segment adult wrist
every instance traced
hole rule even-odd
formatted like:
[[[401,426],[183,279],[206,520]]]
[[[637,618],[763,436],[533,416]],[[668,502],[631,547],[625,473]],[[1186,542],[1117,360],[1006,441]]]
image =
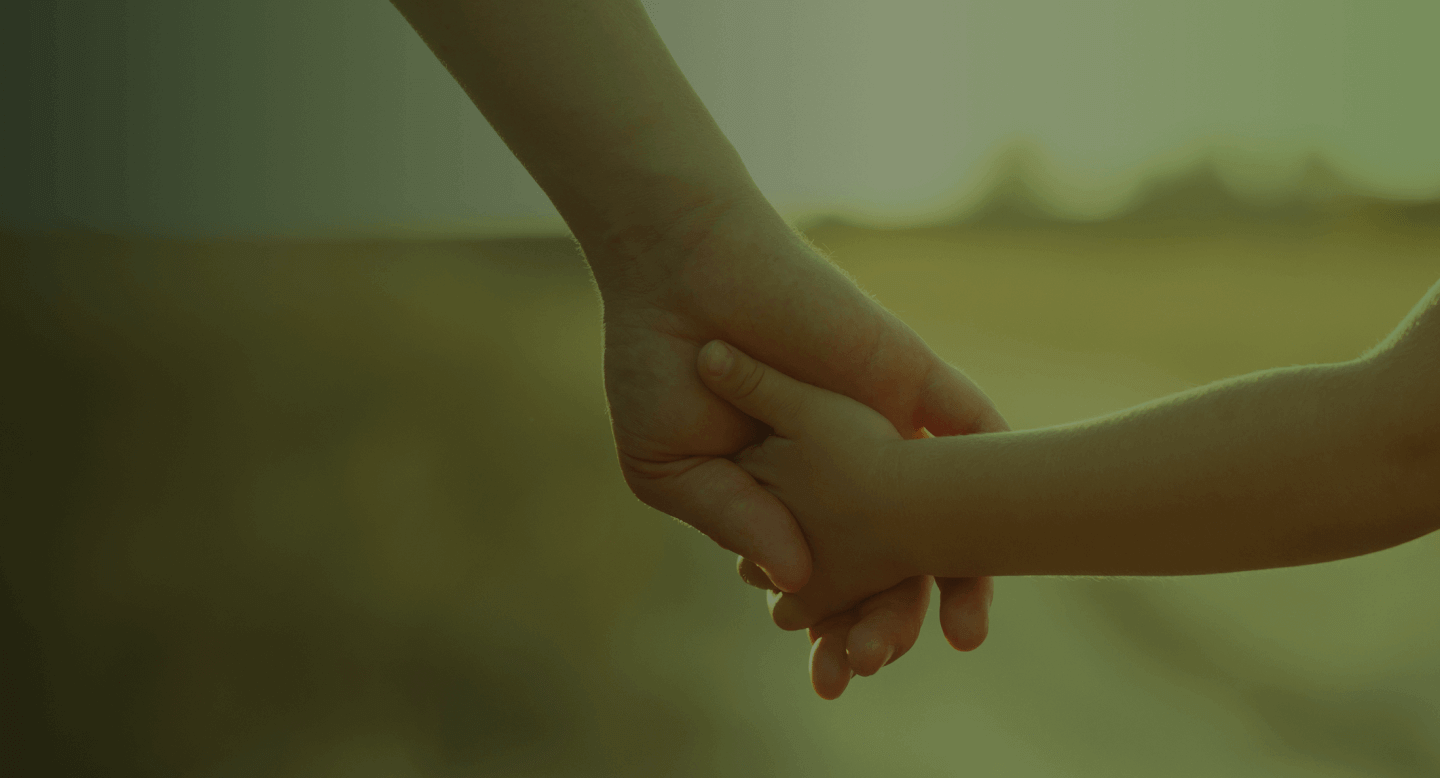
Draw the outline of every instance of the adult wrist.
[[[666,202],[660,193],[649,197],[656,201],[652,207],[635,209],[587,233],[571,228],[591,269],[602,296],[608,300],[615,297],[651,297],[664,286],[675,281],[682,265],[690,261],[717,240],[718,226],[724,220],[751,219],[768,211],[779,224],[784,224],[760,192],[751,186],[732,189],[691,190],[685,198],[673,198]]]

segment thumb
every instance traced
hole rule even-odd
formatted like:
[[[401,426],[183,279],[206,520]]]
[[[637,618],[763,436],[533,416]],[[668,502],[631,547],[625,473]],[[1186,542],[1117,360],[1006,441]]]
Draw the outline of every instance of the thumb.
[[[702,380],[710,390],[742,412],[768,425],[780,436],[793,438],[802,426],[802,418],[813,397],[822,390],[791,378],[757,361],[722,341],[714,340],[703,346],[698,355],[698,371]]]
[[[992,402],[976,384],[963,373],[947,363],[938,362],[930,373],[919,401],[915,420],[916,426],[925,428],[935,436],[945,436],[1007,431],[1009,426]]]

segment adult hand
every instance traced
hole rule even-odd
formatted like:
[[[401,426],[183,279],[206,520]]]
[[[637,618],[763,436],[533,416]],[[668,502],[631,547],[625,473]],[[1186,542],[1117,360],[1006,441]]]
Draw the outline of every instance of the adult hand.
[[[882,413],[905,436],[962,434],[1005,430],[1005,422],[982,392],[961,373],[938,358],[912,330],[870,298],[782,221],[763,198],[745,198],[698,207],[663,233],[618,234],[604,246],[629,253],[625,261],[592,261],[605,309],[605,382],[622,473],[633,492],[645,503],[690,524],[754,565],[741,564],[741,575],[751,583],[793,592],[804,586],[810,574],[810,557],[802,532],[783,505],[728,458],[768,435],[768,429],[706,390],[693,367],[701,345],[721,338],[794,378],[852,397]],[[838,697],[854,672],[867,675],[906,652],[917,638],[929,598],[929,578],[921,575],[815,624],[798,621],[771,597],[772,614],[784,629],[810,628],[812,681],[821,697]],[[991,584],[988,579],[941,580],[941,625],[951,645],[963,651],[977,647],[985,638]]]
[[[680,71],[638,0],[526,0],[393,0],[396,6],[447,68],[556,206],[587,255],[604,299],[606,315],[606,385],[622,469],[631,488],[644,502],[691,524],[721,544],[756,561],[781,588],[797,589],[809,575],[809,556],[800,529],[778,501],[726,458],[763,436],[763,428],[705,390],[693,370],[698,348],[710,339],[722,338],[793,377],[852,397],[885,414],[904,435],[924,425],[937,435],[1003,429],[1005,424],[976,387],[930,352],[915,334],[868,298],[788,228],[763,199],[740,158]],[[852,667],[878,667],[886,646],[900,653],[919,633],[928,581],[855,611],[853,626],[825,635],[849,634]],[[942,626],[957,647],[978,645],[985,633],[983,585],[942,583]],[[822,636],[816,650],[842,652],[844,640]]]

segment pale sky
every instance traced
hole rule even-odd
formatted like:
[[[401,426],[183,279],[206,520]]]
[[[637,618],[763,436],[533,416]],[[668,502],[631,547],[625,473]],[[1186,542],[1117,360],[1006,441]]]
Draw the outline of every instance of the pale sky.
[[[1143,180],[1219,148],[1225,177],[1247,193],[1282,191],[1307,154],[1318,151],[1369,192],[1404,199],[1440,196],[1440,1],[1216,0],[1204,3],[1145,0],[886,0],[646,0],[658,30],[767,195],[788,216],[836,211],[870,223],[901,225],[952,215],[971,203],[996,151],[1019,137],[1036,142],[1051,161],[1057,209],[1093,216],[1121,207]],[[23,106],[23,120],[0,126],[0,227],[75,226],[126,232],[195,236],[373,233],[393,229],[486,234],[564,229],[553,207],[393,7],[383,0],[51,1],[2,11],[6,104]]]

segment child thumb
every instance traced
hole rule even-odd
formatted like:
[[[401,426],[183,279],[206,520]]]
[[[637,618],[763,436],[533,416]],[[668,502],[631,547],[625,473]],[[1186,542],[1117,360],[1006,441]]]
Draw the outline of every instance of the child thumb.
[[[809,396],[817,390],[751,358],[723,341],[716,340],[708,343],[699,351],[698,371],[702,380],[709,389],[744,413],[768,425],[782,436],[791,437],[798,430]]]

